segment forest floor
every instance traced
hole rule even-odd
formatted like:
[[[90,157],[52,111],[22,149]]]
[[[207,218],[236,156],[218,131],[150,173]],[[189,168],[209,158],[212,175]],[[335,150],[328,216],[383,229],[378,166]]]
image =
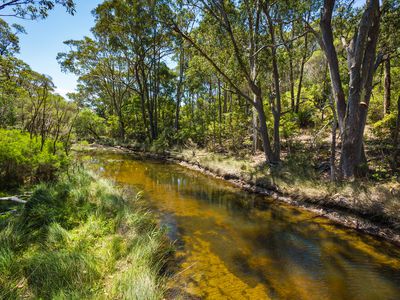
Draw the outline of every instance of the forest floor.
[[[280,201],[315,212],[317,217],[326,217],[339,224],[386,239],[400,245],[400,184],[397,178],[392,177],[378,178],[372,178],[343,183],[332,183],[329,179],[329,165],[326,160],[326,152],[330,146],[325,147],[323,143],[319,145],[320,149],[315,157],[310,157],[310,153],[315,153],[304,148],[303,140],[301,148],[294,143],[289,154],[287,149],[283,152],[284,160],[278,167],[271,167],[265,163],[264,157],[261,152],[254,155],[235,155],[227,153],[218,153],[204,149],[191,148],[177,149],[156,153],[147,151],[141,152],[128,146],[107,147],[98,145],[84,146],[84,148],[110,150],[126,152],[132,151],[145,157],[171,160],[188,168],[193,169],[208,175],[225,180],[247,191],[268,195]],[[379,161],[380,157],[374,157],[375,161]],[[374,164],[375,168],[380,167]]]

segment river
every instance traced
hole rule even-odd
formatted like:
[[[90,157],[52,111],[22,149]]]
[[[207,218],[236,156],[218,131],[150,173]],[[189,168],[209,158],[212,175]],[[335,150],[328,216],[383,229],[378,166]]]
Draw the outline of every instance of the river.
[[[126,154],[107,153],[88,155],[91,166],[103,176],[135,191],[141,191],[150,208],[160,216],[161,223],[168,228],[168,234],[177,247],[176,258],[176,275],[168,284],[172,291],[204,299],[372,299],[400,299],[400,251],[396,246],[339,226],[326,219],[309,212],[274,201],[263,196],[243,192],[227,183],[171,163],[137,159]]]

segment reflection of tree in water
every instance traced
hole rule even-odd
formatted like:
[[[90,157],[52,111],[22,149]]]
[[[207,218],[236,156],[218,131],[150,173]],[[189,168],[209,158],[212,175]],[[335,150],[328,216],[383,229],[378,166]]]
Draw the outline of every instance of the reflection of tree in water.
[[[157,166],[153,168],[148,168],[146,174],[158,183],[173,185],[184,198],[190,197],[219,209],[225,209],[236,221],[235,231],[249,245],[251,256],[239,250],[227,256],[227,248],[236,246],[217,236],[227,233],[217,226],[213,229],[216,233],[216,237],[208,236],[212,251],[225,261],[230,271],[246,281],[250,285],[260,282],[268,286],[272,294],[282,297],[295,297],[309,292],[316,296],[324,297],[328,295],[336,295],[340,298],[355,292],[351,288],[355,281],[354,274],[361,276],[372,276],[376,273],[382,275],[385,280],[392,281],[393,275],[397,269],[387,270],[380,266],[378,271],[370,262],[370,257],[361,251],[356,249],[348,242],[335,234],[327,234],[324,229],[313,220],[308,220],[298,209],[290,209],[271,204],[266,198],[228,189],[214,184],[208,184],[209,180],[197,175],[174,168],[161,169]],[[253,214],[255,210],[269,211],[268,218],[259,218]],[[253,226],[241,226],[244,222],[253,222]],[[205,220],[196,221],[191,216],[191,223],[201,223]],[[263,264],[264,257],[268,258],[269,264]],[[340,290],[333,290],[335,286],[341,286]],[[328,247],[332,244],[336,247]],[[362,273],[358,272],[362,268]]]
[[[247,264],[255,268],[254,273],[263,275],[268,287],[272,289],[274,294],[285,293],[280,297],[299,299],[301,294],[307,293],[316,297],[335,299],[346,299],[361,292],[362,294],[379,296],[385,294],[385,287],[379,289],[362,286],[355,288],[358,283],[375,277],[382,282],[386,282],[390,285],[395,281],[394,290],[388,293],[400,293],[398,287],[400,283],[400,274],[398,269],[384,266],[373,261],[369,255],[360,250],[354,248],[353,244],[336,234],[328,234],[318,223],[310,222],[296,222],[290,210],[283,210],[275,206],[271,210],[270,219],[263,222],[254,230],[242,232],[243,236],[250,244],[252,255],[248,257]],[[268,263],[263,265],[264,257],[268,257]],[[246,257],[241,257],[242,261]]]
[[[224,208],[232,212],[239,211],[243,215],[255,208],[260,209],[268,209],[270,201],[266,200],[266,198],[253,194],[242,192],[235,188],[230,188],[224,185],[222,187],[201,174],[200,175],[192,172],[186,172],[180,168],[173,165],[161,167],[157,165],[152,165],[146,168],[145,174],[155,182],[158,184],[172,185],[179,193],[183,198],[188,197],[195,199],[220,208]]]
[[[139,176],[133,181],[136,187],[141,186],[145,191],[144,197],[157,201],[165,195],[155,193],[165,193],[166,202],[171,202],[170,211],[161,212],[161,223],[168,225],[171,238],[179,240],[178,248],[189,255],[182,262],[187,258],[192,262],[203,261],[190,271],[207,274],[204,280],[210,280],[224,288],[224,279],[209,268],[214,262],[219,270],[229,272],[247,286],[253,288],[260,284],[266,287],[271,297],[291,299],[310,299],[310,294],[315,298],[338,299],[359,298],[365,295],[377,296],[381,299],[390,299],[390,295],[400,294],[400,275],[396,264],[392,265],[390,259],[395,260],[397,252],[386,252],[379,241],[375,246],[369,239],[357,235],[353,232],[340,229],[314,218],[315,215],[282,205],[277,205],[267,198],[246,193],[215,180],[172,164],[128,160],[120,161],[106,160],[104,164],[111,178]],[[179,205],[179,209],[194,209],[189,215],[174,214],[175,205]],[[228,290],[235,280],[225,286]],[[213,263],[209,261],[210,257],[214,257]],[[158,203],[152,203],[156,208]],[[198,283],[203,287],[204,283]]]
[[[204,238],[210,242],[210,250],[219,256],[224,262],[229,271],[246,282],[250,286],[254,286],[258,283],[263,283],[269,290],[271,295],[279,298],[300,299],[312,294],[314,298],[347,299],[350,295],[357,294],[358,290],[354,290],[354,286],[359,281],[372,276],[383,277],[379,280],[391,282],[393,280],[400,283],[398,276],[394,276],[398,270],[394,269],[388,270],[374,263],[368,255],[354,248],[349,242],[334,234],[329,234],[317,223],[310,221],[298,222],[305,218],[295,210],[285,209],[278,206],[272,206],[267,218],[259,218],[255,216],[247,220],[247,224],[242,218],[237,219],[234,228],[229,228],[221,232],[216,227],[213,232],[207,231]],[[195,228],[201,230],[202,226],[208,228],[213,226],[217,227],[208,217],[206,222],[202,217],[196,217],[191,216],[190,221],[179,220],[185,223],[197,224]],[[377,295],[382,292],[378,290],[367,292],[371,295]],[[331,245],[336,245],[332,249]]]

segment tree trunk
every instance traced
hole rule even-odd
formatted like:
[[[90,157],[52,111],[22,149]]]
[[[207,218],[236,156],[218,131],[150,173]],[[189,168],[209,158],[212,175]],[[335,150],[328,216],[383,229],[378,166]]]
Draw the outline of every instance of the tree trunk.
[[[13,197],[2,197],[1,196],[0,201],[8,201],[22,204],[26,204],[28,202],[26,201],[21,199],[16,196],[11,196]]]
[[[177,86],[176,112],[175,119],[175,130],[178,131],[179,129],[179,119],[180,109],[182,94],[183,79],[184,73],[184,54],[183,41],[181,41],[179,57],[179,78]]]
[[[350,74],[348,105],[342,142],[341,167],[342,174],[345,178],[358,177],[365,175],[367,170],[366,161],[364,150],[363,138],[367,115],[368,107],[372,91],[372,81],[375,68],[376,45],[379,33],[380,12],[379,9],[379,0],[370,0],[363,14],[358,31],[353,40],[347,48],[348,56],[348,62]]]
[[[266,121],[265,111],[264,110],[261,96],[260,94],[255,96],[255,99],[254,106],[257,111],[257,113],[259,120],[259,125],[260,135],[263,143],[263,147],[264,153],[266,160],[270,163],[275,163],[277,162],[271,147],[268,131]]]
[[[332,89],[334,98],[336,103],[338,119],[339,128],[342,133],[344,125],[343,127],[346,112],[346,104],[345,97],[340,76],[339,66],[337,54],[334,44],[334,40],[331,21],[334,7],[336,0],[325,0],[321,16],[320,27],[322,35],[322,43],[325,54],[328,62],[330,74]]]
[[[223,106],[223,113],[227,113],[227,104],[228,92],[225,88],[224,92],[224,96],[223,99],[224,97]]]
[[[258,121],[257,110],[254,106],[252,109],[252,116],[253,138],[253,144],[252,151],[255,155],[258,149]],[[254,101],[256,101],[256,97],[254,94]]]
[[[297,93],[295,108],[295,113],[298,113],[301,99],[301,93],[303,80],[304,72],[304,68],[307,58],[308,37],[308,36],[306,33],[305,38],[305,48],[304,53],[302,57],[300,69],[299,79]]]
[[[119,114],[118,117],[119,124],[120,138],[123,140],[121,141],[125,141],[125,125],[123,121],[122,114]]]
[[[270,100],[271,105],[271,109],[273,116],[274,125],[273,129],[273,133],[274,149],[272,159],[269,160],[274,163],[279,162],[280,158],[280,133],[279,131],[280,127],[281,105],[280,82],[279,71],[277,59],[277,50],[275,36],[275,26],[271,17],[269,13],[268,7],[265,7],[265,13],[267,18],[270,36],[271,36],[272,48],[271,50],[272,58],[273,73],[275,93],[275,100]]]
[[[221,91],[221,83],[219,77],[218,80],[218,116],[219,126],[218,124],[219,132],[219,145],[222,149],[222,108]]]
[[[390,57],[386,57],[388,58],[384,61],[384,109],[384,115],[389,114],[390,112],[391,92],[391,72]]]
[[[334,182],[336,179],[335,165],[336,157],[336,134],[337,124],[336,117],[334,117],[334,119],[332,121],[332,132],[331,145],[330,164],[330,177],[332,182]]]
[[[399,141],[400,123],[400,94],[397,101],[397,115],[395,131],[393,137],[393,160],[392,167],[393,169],[397,169],[398,167],[398,157],[400,153]]]
[[[289,74],[290,87],[291,103],[291,107],[292,111],[295,111],[295,97],[294,84],[295,86],[294,79],[293,62],[291,55],[289,57],[289,65],[290,69]]]

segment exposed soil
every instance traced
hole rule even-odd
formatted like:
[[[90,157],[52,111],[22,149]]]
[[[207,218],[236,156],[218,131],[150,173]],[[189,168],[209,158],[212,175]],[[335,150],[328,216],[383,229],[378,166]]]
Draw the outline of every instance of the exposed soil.
[[[316,213],[315,218],[327,218],[340,225],[384,239],[400,246],[400,230],[396,228],[396,224],[384,221],[376,215],[371,215],[362,211],[358,211],[356,207],[351,207],[351,203],[353,203],[353,199],[346,198],[339,195],[333,195],[330,199],[314,197],[306,197],[298,195],[282,193],[276,186],[269,186],[268,188],[258,185],[252,181],[245,180],[238,174],[218,174],[212,170],[201,165],[200,163],[186,160],[181,157],[177,157],[173,154],[167,153],[160,154],[136,151],[135,149],[120,146],[112,147],[94,144],[92,145],[83,147],[85,151],[97,150],[104,151],[110,151],[122,153],[132,153],[140,157],[160,160],[164,160],[176,163],[182,166],[202,173],[209,176],[227,181],[237,187],[249,192],[265,195],[279,201]]]

